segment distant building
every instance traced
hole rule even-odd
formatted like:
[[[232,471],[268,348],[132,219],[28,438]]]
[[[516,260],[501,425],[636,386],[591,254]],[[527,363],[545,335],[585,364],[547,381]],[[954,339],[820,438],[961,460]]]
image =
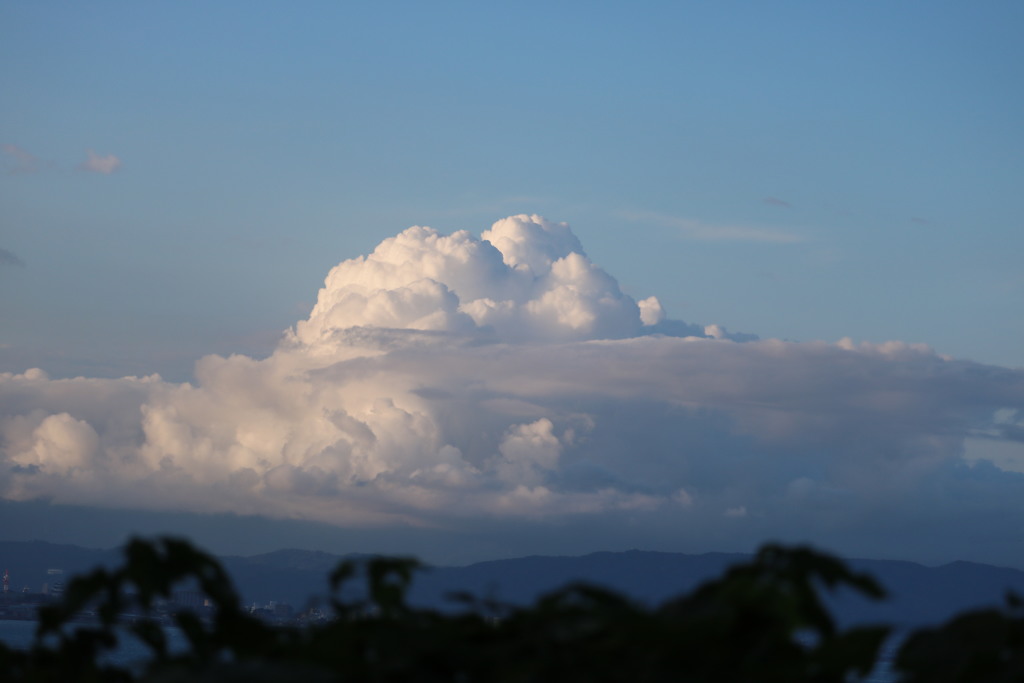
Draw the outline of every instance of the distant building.
[[[48,569],[47,574],[48,580],[42,585],[42,593],[56,597],[60,597],[64,593],[63,569]]]

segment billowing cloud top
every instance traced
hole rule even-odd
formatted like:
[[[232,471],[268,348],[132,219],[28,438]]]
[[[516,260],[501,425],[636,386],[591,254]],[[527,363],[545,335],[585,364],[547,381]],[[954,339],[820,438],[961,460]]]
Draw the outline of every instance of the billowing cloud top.
[[[887,526],[923,538],[918,527],[956,518],[957,526],[990,524],[992,505],[1024,512],[1024,372],[943,358],[922,345],[768,341],[668,319],[656,297],[636,301],[621,291],[615,279],[591,262],[567,225],[521,214],[497,222],[480,236],[414,227],[382,242],[372,254],[343,262],[330,271],[310,317],[287,332],[275,353],[266,359],[209,356],[196,363],[196,384],[169,384],[157,378],[49,380],[42,371],[0,375],[0,491],[7,500],[35,499],[94,505],[249,513],[324,521],[338,525],[423,525],[461,529],[485,519],[548,521],[591,517],[722,545],[728,535],[799,537],[837,543],[861,537],[883,518],[903,520]]]
[[[541,217],[519,215],[496,222],[479,240],[464,230],[447,236],[425,227],[414,227],[381,243],[371,255],[343,262],[330,272],[309,320],[298,323],[295,338],[306,346],[330,345],[345,337],[345,331],[355,327],[412,330],[475,335],[505,341],[562,341],[635,336],[643,325],[640,306],[621,292],[616,281],[587,258],[581,245],[565,223],[552,223]]]

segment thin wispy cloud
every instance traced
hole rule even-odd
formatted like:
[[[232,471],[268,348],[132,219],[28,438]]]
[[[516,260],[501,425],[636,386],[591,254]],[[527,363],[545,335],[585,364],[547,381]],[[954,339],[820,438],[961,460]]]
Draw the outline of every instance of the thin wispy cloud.
[[[121,160],[117,156],[110,154],[104,156],[97,154],[93,149],[87,150],[88,158],[79,165],[79,169],[90,172],[106,175],[112,174],[119,169],[122,164]]]
[[[9,161],[6,172],[10,174],[29,174],[56,168],[56,163],[41,159],[27,150],[17,145],[11,144],[3,144],[0,149]],[[77,168],[83,171],[105,175],[109,175],[117,171],[122,165],[121,159],[113,154],[101,155],[89,148],[86,160],[80,163]]]
[[[761,201],[765,204],[778,207],[787,208],[792,208],[792,204],[784,200],[774,197],[766,197]]]
[[[677,229],[679,234],[686,239],[703,241],[752,242],[786,244],[800,243],[805,240],[799,235],[779,229],[745,225],[710,223],[693,219],[677,217],[653,212],[625,212],[622,217],[634,222],[646,222]]]
[[[7,157],[13,162],[8,167],[7,172],[11,174],[25,174],[38,172],[49,165],[28,151],[14,144],[4,144],[0,148]]]
[[[4,266],[25,267],[25,262],[12,252],[4,248],[0,248],[0,266]]]

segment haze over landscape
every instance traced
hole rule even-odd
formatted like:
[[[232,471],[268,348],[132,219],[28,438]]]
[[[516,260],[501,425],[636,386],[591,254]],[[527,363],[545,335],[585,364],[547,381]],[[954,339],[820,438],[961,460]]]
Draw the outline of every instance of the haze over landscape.
[[[284,547],[416,554],[439,563],[624,549],[748,552],[765,540],[808,542],[850,556],[940,562],[962,559],[1024,568],[1024,195],[1019,191],[1024,172],[1022,7],[1019,3],[839,6],[654,3],[642,9],[600,4],[487,8],[469,4],[287,8],[273,3],[184,4],[164,5],[9,3],[0,10],[0,144],[0,518],[4,538],[112,546],[134,531],[186,533],[218,553],[255,553]]]

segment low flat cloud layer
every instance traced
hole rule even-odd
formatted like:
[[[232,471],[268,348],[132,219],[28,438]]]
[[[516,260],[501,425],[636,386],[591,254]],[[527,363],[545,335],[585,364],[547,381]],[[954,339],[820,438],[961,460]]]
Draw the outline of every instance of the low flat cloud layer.
[[[329,272],[312,313],[288,331],[270,358],[206,356],[196,364],[196,383],[172,384],[156,378],[50,380],[40,369],[0,377],[0,495],[11,501],[44,500],[75,505],[248,514],[318,521],[344,527],[448,529],[454,534],[485,527],[520,530],[592,524],[607,530],[609,547],[632,537],[665,547],[704,544],[711,550],[777,537],[815,541],[852,552],[912,556],[931,542],[973,559],[1024,560],[1019,527],[1024,500],[1024,372],[941,357],[924,345],[782,342],[669,319],[655,296],[637,300],[622,292],[614,278],[590,261],[569,226],[522,214],[499,221],[479,236],[414,227],[382,242],[371,254],[342,262]]]

